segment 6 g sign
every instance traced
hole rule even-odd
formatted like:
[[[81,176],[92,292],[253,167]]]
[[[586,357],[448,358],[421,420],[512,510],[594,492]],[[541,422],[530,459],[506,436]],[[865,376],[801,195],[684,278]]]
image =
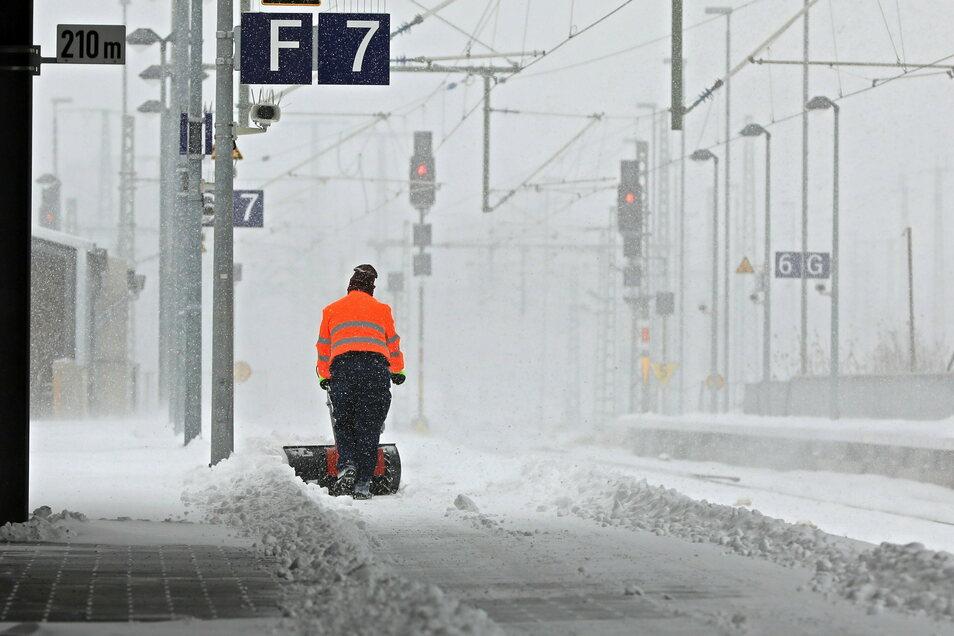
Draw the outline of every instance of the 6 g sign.
[[[792,252],[776,252],[775,265],[775,278],[801,278],[803,265],[801,252]],[[830,275],[830,254],[821,252],[807,252],[805,260],[805,277],[813,279],[828,279]]]

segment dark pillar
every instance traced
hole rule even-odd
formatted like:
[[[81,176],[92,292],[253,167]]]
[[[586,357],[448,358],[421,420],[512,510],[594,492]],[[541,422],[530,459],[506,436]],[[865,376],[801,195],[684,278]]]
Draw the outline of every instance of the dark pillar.
[[[6,210],[0,217],[0,254],[4,255],[5,268],[0,280],[0,523],[26,521],[28,513],[29,409],[30,279],[32,156],[32,74],[24,70],[0,70],[0,100],[8,116],[0,118],[0,135],[12,161],[6,162],[0,185],[0,197]],[[33,0],[25,0],[0,20],[0,47],[30,47],[33,37]],[[10,60],[10,54],[6,54],[4,64]]]

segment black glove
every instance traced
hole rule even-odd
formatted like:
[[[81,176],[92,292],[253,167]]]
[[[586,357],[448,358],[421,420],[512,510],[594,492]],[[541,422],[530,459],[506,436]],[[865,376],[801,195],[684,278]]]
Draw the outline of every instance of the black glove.
[[[319,383],[319,385],[322,390],[328,391],[331,380],[326,378],[327,379],[321,379]]]
[[[391,380],[393,384],[398,385],[403,384],[406,379],[405,373],[391,373]]]

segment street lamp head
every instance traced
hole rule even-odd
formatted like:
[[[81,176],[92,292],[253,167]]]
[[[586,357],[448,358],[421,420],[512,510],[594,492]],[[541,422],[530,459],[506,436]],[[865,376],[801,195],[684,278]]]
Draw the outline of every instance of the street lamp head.
[[[51,99],[51,103],[55,106],[61,104],[72,103],[73,101],[72,97],[55,97]]]
[[[760,125],[755,123],[749,123],[740,131],[740,135],[747,137],[755,137],[760,136],[764,134],[768,134],[767,129]]]
[[[705,14],[714,15],[727,15],[732,13],[732,8],[723,6],[718,6],[714,7],[705,7]]]
[[[717,158],[710,150],[706,149],[699,149],[690,154],[690,159],[694,161],[704,161],[713,160]]]
[[[126,39],[127,43],[132,46],[144,48],[162,42],[163,40],[156,32],[148,28],[138,28],[128,35]]]
[[[835,103],[827,97],[823,96],[816,96],[809,100],[805,106],[807,110],[825,110],[836,107]]]
[[[163,110],[163,106],[161,102],[157,100],[148,100],[136,108],[138,112],[150,114],[161,113]]]
[[[36,179],[36,183],[42,185],[51,185],[59,182],[59,179],[55,176],[49,173],[45,173]]]
[[[142,71],[139,75],[140,78],[146,80],[160,80],[164,77],[165,73],[160,65],[151,65]]]

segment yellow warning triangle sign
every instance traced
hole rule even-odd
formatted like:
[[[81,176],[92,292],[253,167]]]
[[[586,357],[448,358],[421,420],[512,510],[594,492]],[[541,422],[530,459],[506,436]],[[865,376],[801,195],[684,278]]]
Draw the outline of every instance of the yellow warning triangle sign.
[[[750,274],[754,273],[754,269],[751,263],[747,257],[743,257],[743,258],[736,271],[737,274]]]
[[[677,367],[676,363],[653,363],[653,372],[658,381],[663,385],[667,385]]]

